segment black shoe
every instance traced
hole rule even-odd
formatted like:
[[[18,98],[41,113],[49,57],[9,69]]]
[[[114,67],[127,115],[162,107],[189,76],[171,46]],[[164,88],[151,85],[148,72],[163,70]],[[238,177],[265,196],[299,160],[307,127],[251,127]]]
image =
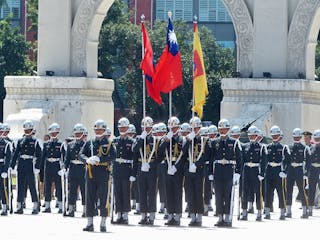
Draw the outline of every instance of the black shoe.
[[[138,222],[138,224],[143,225],[148,225],[149,221],[148,223],[148,218],[146,217],[142,219]]]
[[[26,206],[25,202],[22,202],[22,208],[25,209],[26,207]]]
[[[58,213],[59,214],[63,213],[61,208],[60,210],[59,208]]]
[[[268,215],[265,215],[264,219],[271,219],[271,218],[270,214],[266,214]]]
[[[124,225],[128,225],[128,219],[123,219],[121,223],[122,224]]]
[[[174,225],[175,220],[174,219],[173,217],[171,220],[169,220],[164,224],[170,226]]]
[[[51,208],[49,207],[50,208],[46,208],[41,212],[46,213],[51,213]]]
[[[270,212],[274,212],[274,209],[272,205],[270,208]]]
[[[100,232],[106,232],[106,226],[100,226]]]
[[[288,218],[292,218],[292,213],[287,213],[286,216]]]
[[[308,218],[308,214],[304,214],[300,217],[303,219],[307,219]]]
[[[251,214],[255,213],[254,212],[254,208],[250,208],[250,210],[249,208],[247,212]]]
[[[17,210],[13,213],[18,214],[23,214],[23,208],[21,208]]]
[[[313,216],[313,212],[311,211],[309,211],[308,216]]]
[[[38,209],[33,209],[32,214],[35,215],[39,213]]]
[[[122,224],[123,220],[122,217],[113,222],[113,224]]]
[[[257,216],[256,221],[262,221],[262,217],[261,216]]]
[[[224,222],[224,226],[227,227],[232,227],[232,222]]]
[[[219,227],[223,227],[224,225],[224,221],[222,220],[223,221],[219,221],[215,224],[214,225],[214,226]]]
[[[178,221],[174,219],[172,226],[180,226],[180,220]]]
[[[281,215],[279,219],[281,220],[285,220],[286,216],[285,215]]]
[[[92,225],[88,225],[90,226],[86,226],[84,229],[83,227],[83,231],[93,232],[94,230],[94,226]]]
[[[197,226],[198,226],[198,222],[194,221],[191,221],[188,225],[192,227]]]
[[[153,227],[154,223],[154,220],[148,219],[148,225],[152,225]]]
[[[6,209],[5,211],[3,211],[1,212],[1,216],[7,216],[8,214]]]
[[[72,212],[69,212],[67,216],[72,217],[74,217],[75,213],[74,215],[74,211],[70,211]]]
[[[243,215],[240,219],[240,220],[245,221],[249,220],[248,219],[247,215]]]

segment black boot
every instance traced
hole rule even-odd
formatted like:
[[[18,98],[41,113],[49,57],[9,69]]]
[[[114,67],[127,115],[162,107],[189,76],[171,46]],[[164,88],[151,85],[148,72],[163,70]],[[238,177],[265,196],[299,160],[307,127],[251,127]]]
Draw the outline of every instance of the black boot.
[[[90,225],[86,226],[84,229],[83,227],[83,231],[93,232],[94,230],[94,226],[93,225]]]

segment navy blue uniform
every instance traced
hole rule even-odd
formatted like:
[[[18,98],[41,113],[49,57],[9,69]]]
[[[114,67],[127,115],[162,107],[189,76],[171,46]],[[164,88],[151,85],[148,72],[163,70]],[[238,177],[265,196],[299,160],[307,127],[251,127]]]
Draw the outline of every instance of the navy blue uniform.
[[[6,173],[7,173],[11,158],[11,153],[12,155],[11,148],[11,143],[8,141],[2,138],[0,138],[0,174],[5,172]],[[4,178],[0,177],[0,195],[2,203],[2,204],[7,205],[9,204],[8,188],[8,184],[7,179],[9,178],[2,179]]]
[[[317,144],[311,147],[311,156],[309,161],[307,161],[307,168],[309,184],[308,198],[309,202],[309,206],[312,207],[314,206],[314,202],[316,189],[317,184],[319,180],[320,170],[320,145],[318,144]]]

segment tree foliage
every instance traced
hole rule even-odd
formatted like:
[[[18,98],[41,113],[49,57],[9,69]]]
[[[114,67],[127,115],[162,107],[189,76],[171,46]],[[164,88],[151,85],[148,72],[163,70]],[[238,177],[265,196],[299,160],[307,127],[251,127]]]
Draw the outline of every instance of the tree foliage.
[[[114,94],[114,98],[115,104],[123,108],[127,107],[131,109],[129,119],[139,126],[143,115],[142,108],[143,101],[142,94],[142,74],[139,67],[141,59],[141,37],[140,26],[134,25],[129,21],[130,13],[123,10],[124,5],[121,0],[116,0],[110,9],[101,29],[99,49],[99,70],[103,73],[104,77],[113,78],[115,81],[116,90]],[[218,121],[220,113],[220,103],[222,99],[222,92],[220,86],[220,80],[224,77],[230,77],[231,73],[234,69],[235,61],[232,50],[219,47],[216,43],[212,32],[207,28],[200,25],[200,37],[203,50],[209,93],[205,107],[203,120],[210,120],[214,122]],[[183,69],[183,85],[172,92],[172,113],[180,118],[181,121],[188,121],[193,113],[191,113],[193,61],[192,57],[193,41],[193,35],[192,26],[178,20],[174,20],[174,26],[181,52]],[[167,22],[156,21],[152,30],[147,27],[153,47],[154,55],[154,60],[158,60],[165,46],[165,41]],[[162,94],[164,104],[159,106],[155,103],[147,96],[146,101],[146,113],[158,121],[166,121],[169,113],[168,104],[168,94]],[[125,92],[125,96],[121,98],[121,92]]]
[[[318,44],[316,48],[315,59],[315,73],[318,77],[319,79],[320,77],[320,44],[318,41]]]

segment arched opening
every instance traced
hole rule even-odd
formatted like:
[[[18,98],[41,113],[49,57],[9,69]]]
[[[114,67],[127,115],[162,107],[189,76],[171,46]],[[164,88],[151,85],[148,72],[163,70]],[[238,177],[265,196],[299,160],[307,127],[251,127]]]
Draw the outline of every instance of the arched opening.
[[[306,78],[308,79],[312,79],[319,80],[320,72],[320,47],[319,43],[320,37],[319,39],[320,19],[320,7],[319,7],[316,12],[313,19],[310,29],[310,31],[307,42],[306,51]]]

